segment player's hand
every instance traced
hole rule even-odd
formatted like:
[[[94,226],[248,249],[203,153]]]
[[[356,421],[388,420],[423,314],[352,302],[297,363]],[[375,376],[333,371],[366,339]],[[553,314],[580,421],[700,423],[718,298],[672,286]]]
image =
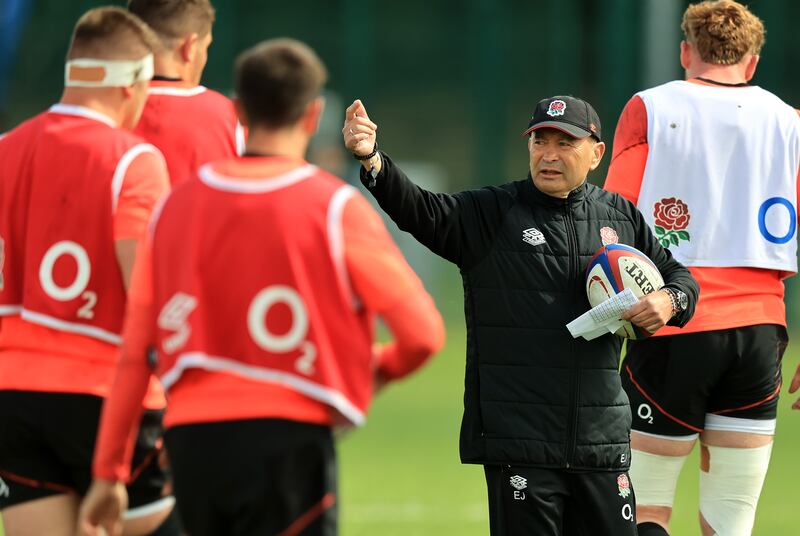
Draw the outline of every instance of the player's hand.
[[[372,152],[376,142],[377,125],[370,120],[363,103],[359,100],[355,100],[346,110],[346,115],[344,125],[342,130],[345,146],[352,153],[359,156],[366,156]]]
[[[104,480],[94,480],[82,503],[79,514],[77,534],[81,536],[98,536],[105,534],[112,536],[123,536],[123,520],[122,515],[126,511],[128,502],[127,490],[122,482],[115,482]]]
[[[789,389],[789,393],[795,393],[800,387],[800,366],[799,364],[797,370],[791,382]],[[800,410],[800,398],[792,405],[792,409]]]
[[[641,297],[638,302],[625,311],[622,316],[622,320],[626,320],[647,331],[653,333],[665,325],[672,318],[672,302],[669,295],[666,291],[656,291]]]

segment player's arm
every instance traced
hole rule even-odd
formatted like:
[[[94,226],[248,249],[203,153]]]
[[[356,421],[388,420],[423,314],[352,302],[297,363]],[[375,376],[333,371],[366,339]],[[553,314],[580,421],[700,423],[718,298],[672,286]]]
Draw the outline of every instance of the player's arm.
[[[417,369],[444,344],[445,331],[443,321],[431,297],[392,240],[378,215],[361,195],[355,194],[346,204],[343,216],[343,229],[346,265],[353,288],[363,306],[369,311],[382,317],[393,336],[393,341],[377,348],[377,375],[382,382],[400,378]]]
[[[137,243],[146,231],[151,214],[158,201],[169,192],[169,181],[166,163],[162,155],[155,147],[151,148],[142,152],[132,160],[125,173],[117,198],[114,216],[114,235],[116,256],[126,288],[128,288],[137,250]]]
[[[104,403],[93,464],[93,482],[81,507],[77,529],[79,534],[98,534],[98,527],[103,527],[108,534],[122,534],[122,514],[127,508],[127,494],[124,483],[129,477],[137,428],[143,409],[143,402],[149,383],[151,371],[146,358],[147,349],[153,340],[152,319],[151,261],[149,244],[141,239],[145,234],[154,207],[169,190],[169,180],[165,161],[158,149],[138,146],[133,149],[138,152],[125,170],[119,192],[115,192],[114,235],[116,256],[128,294],[128,301],[122,346],[113,385],[109,396]]]
[[[514,202],[505,191],[495,188],[488,188],[451,194],[431,192],[414,184],[396,164],[384,153],[377,153],[371,160],[362,162],[361,180],[382,208],[401,229],[410,233],[421,243],[437,254],[463,268],[473,265],[489,251],[506,209]],[[376,142],[377,125],[370,120],[361,101],[357,100],[347,110],[343,133],[346,148],[355,154],[365,155],[371,153]]]
[[[130,281],[135,260],[138,240],[134,239],[122,239],[118,240],[115,240],[115,252],[118,264],[122,273],[124,283],[126,290],[130,287]]]
[[[147,360],[147,353],[154,341],[154,324],[152,286],[152,260],[149,239],[141,240],[136,255],[136,262],[132,274],[122,346],[111,391],[103,406],[93,464],[93,483],[81,508],[79,523],[80,534],[91,534],[99,526],[103,526],[109,533],[121,526],[122,514],[126,509],[127,497],[124,484],[129,478],[138,427],[143,410],[143,401],[147,391],[152,370]]]
[[[633,203],[637,204],[641,188],[648,152],[647,127],[647,111],[641,97],[633,96],[624,108],[617,125],[613,142],[612,157],[605,183],[604,189],[618,193]]]

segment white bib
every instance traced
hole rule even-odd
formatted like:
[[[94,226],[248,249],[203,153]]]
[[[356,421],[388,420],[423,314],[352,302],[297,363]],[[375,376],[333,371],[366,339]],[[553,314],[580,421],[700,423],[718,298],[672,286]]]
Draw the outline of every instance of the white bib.
[[[772,94],[756,86],[737,88],[709,86],[682,81],[674,81],[639,93],[647,109],[649,148],[638,207],[662,244],[670,249],[676,259],[687,266],[740,267],[756,267],[793,272],[797,272],[797,180],[800,163],[800,120],[796,111]]]

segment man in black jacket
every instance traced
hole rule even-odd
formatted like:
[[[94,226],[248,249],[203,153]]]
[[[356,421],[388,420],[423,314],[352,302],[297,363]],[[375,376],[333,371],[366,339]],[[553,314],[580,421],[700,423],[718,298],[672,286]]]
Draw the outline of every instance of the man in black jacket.
[[[539,101],[529,125],[530,176],[524,180],[453,194],[434,194],[413,184],[385,153],[376,151],[376,124],[370,120],[362,103],[357,100],[348,108],[343,132],[346,146],[363,164],[361,180],[397,225],[437,254],[458,265],[464,281],[467,342],[464,408],[460,444],[461,462],[484,464],[488,489],[491,533],[495,536],[585,534],[622,536],[636,534],[634,502],[629,478],[631,414],[618,374],[621,339],[611,333],[591,341],[572,338],[565,325],[590,308],[584,288],[584,271],[592,255],[602,244],[615,241],[640,249],[656,264],[665,280],[665,288],[644,297],[622,316],[651,333],[666,324],[683,326],[692,316],[699,288],[689,272],[658,244],[637,208],[623,198],[586,183],[587,173],[597,167],[604,153],[599,119],[589,103],[562,95]]]

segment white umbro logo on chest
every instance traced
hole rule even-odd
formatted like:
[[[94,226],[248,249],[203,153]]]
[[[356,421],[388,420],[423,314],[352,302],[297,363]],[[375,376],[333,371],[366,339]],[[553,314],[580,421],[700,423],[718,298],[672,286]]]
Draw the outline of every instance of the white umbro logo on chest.
[[[522,237],[523,241],[531,245],[535,246],[543,244],[546,242],[544,235],[536,228],[531,228],[523,230]]]
[[[527,486],[527,479],[519,475],[515,475],[510,478],[510,482],[511,486],[518,490],[524,490]]]

